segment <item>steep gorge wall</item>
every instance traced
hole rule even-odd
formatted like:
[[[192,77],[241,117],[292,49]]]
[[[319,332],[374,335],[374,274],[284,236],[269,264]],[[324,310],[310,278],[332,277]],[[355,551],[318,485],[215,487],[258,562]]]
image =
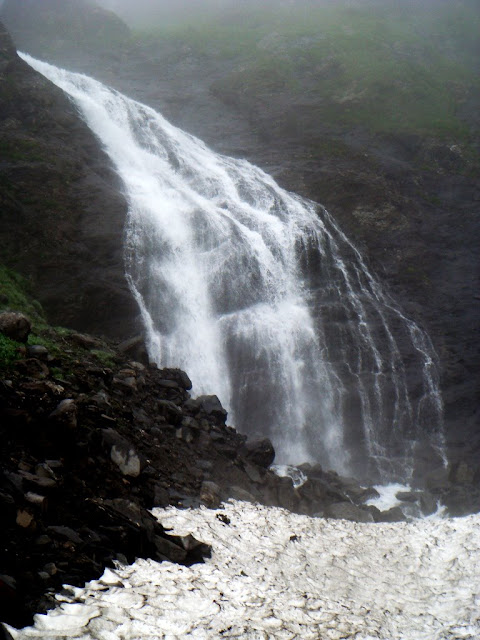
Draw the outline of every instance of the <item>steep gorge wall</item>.
[[[0,31],[0,262],[20,272],[30,280],[33,293],[44,306],[50,322],[118,338],[130,335],[135,329],[136,306],[132,299],[124,276],[122,243],[127,204],[121,192],[120,183],[107,158],[87,126],[81,121],[72,105],[62,92],[33,70],[19,58],[7,32],[2,24]]]
[[[453,143],[399,134],[373,137],[360,128],[329,130],[316,115],[316,105],[297,104],[287,90],[266,84],[253,91],[247,86],[236,87],[224,81],[231,71],[228,61],[208,62],[196,57],[188,47],[170,42],[148,49],[134,48],[126,38],[110,49],[107,57],[94,49],[67,42],[48,47],[38,34],[40,14],[30,15],[28,25],[15,9],[29,0],[6,1],[12,9],[8,22],[18,46],[38,56],[89,74],[158,109],[175,124],[197,135],[220,152],[248,158],[271,173],[283,186],[324,203],[360,249],[408,314],[428,328],[441,362],[443,391],[451,456],[461,459],[467,451],[473,460],[480,447],[478,396],[480,387],[479,324],[479,261],[480,229],[478,211],[480,185],[467,159]],[[45,6],[57,2],[47,0]]]

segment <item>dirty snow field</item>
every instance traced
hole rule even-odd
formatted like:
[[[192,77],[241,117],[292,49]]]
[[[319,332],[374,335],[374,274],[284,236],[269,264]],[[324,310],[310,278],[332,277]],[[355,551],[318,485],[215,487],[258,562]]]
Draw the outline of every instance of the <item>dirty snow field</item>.
[[[328,640],[352,639],[413,640],[480,639],[480,516],[440,520],[421,520],[410,523],[380,524],[359,524],[299,516],[277,508],[233,502],[216,511],[201,508],[196,510],[158,509],[154,513],[164,525],[180,536],[189,533],[213,546],[212,559],[189,568],[168,563],[140,560],[133,565],[106,571],[101,580],[89,582],[84,589],[73,589],[71,599],[63,595],[58,607],[47,615],[36,616],[35,626],[18,631],[9,629],[15,639],[34,638],[77,638],[84,640],[216,639],[221,638]]]

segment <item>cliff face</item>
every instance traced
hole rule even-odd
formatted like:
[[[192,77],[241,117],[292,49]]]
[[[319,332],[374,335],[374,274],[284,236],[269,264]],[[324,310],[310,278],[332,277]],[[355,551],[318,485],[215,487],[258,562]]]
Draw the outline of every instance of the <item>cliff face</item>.
[[[478,126],[475,87],[469,88],[458,103],[458,113],[471,129],[470,147],[458,144],[454,136],[441,138],[392,130],[383,134],[374,134],[354,124],[331,127],[321,114],[322,102],[306,90],[294,92],[273,74],[249,76],[235,58],[220,57],[217,53],[197,55],[187,41],[168,39],[135,48],[125,39],[118,39],[106,57],[77,39],[73,44],[63,37],[50,44],[41,34],[51,29],[45,16],[52,15],[27,0],[7,0],[3,11],[18,46],[38,56],[87,73],[160,110],[169,120],[203,139],[220,152],[248,158],[268,171],[285,187],[325,204],[410,316],[427,328],[440,358],[449,442],[453,458],[476,454],[480,447],[478,396],[480,377],[478,326],[479,316],[478,248],[480,241],[478,214]],[[337,109],[354,111],[361,105],[361,92],[345,92]],[[112,245],[121,238],[108,230],[119,228],[106,217],[104,231]],[[328,66],[320,69],[327,79],[339,71]],[[32,13],[19,12],[22,5],[29,5]],[[47,0],[41,8],[53,6],[56,0]],[[51,301],[61,299],[57,292],[51,291]],[[277,46],[276,39],[261,46]],[[84,12],[88,3],[78,3]]]
[[[0,262],[30,278],[33,291],[44,306],[51,322],[116,337],[124,337],[134,330],[135,308],[124,277],[122,247],[123,230],[127,207],[115,174],[93,135],[77,115],[74,108],[62,92],[33,70],[19,58],[4,25],[0,29],[0,136],[1,144],[0,179]]]

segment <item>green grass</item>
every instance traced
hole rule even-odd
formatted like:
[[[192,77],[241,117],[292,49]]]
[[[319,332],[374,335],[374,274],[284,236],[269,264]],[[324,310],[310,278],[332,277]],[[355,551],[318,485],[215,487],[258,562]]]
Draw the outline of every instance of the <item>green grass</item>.
[[[46,319],[41,304],[32,298],[28,281],[17,273],[1,265],[0,266],[0,311],[5,310],[9,310],[18,311],[26,314],[35,326],[40,329],[46,326]]]
[[[0,333],[0,370],[5,369],[11,366],[19,357],[19,352],[18,350],[21,346],[21,344],[11,339]]]
[[[326,121],[346,125],[360,125],[373,132],[402,132],[468,140],[469,130],[455,113],[471,87],[479,85],[478,66],[480,13],[471,2],[449,3],[440,3],[432,9],[401,3],[368,3],[354,8],[346,6],[296,3],[294,7],[256,9],[252,6],[226,14],[220,12],[188,16],[172,25],[157,25],[136,35],[141,42],[169,44],[173,56],[183,47],[192,55],[211,60],[231,60],[232,68],[217,84],[216,89],[255,97],[264,93],[287,92],[319,102],[319,116]]]

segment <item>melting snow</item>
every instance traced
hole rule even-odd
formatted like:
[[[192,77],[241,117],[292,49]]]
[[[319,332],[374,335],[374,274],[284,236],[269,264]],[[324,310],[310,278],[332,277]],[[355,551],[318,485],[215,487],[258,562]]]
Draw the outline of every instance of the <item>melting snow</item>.
[[[155,510],[155,514],[165,526],[182,535],[189,533],[213,546],[212,558],[205,563],[187,568],[170,563],[141,560],[132,565],[106,571],[101,579],[72,590],[72,597],[59,596],[62,604],[47,615],[36,616],[35,626],[18,631],[9,629],[15,639],[33,638],[52,639],[77,638],[81,640],[208,639],[223,638],[325,640],[436,640],[480,638],[480,516],[386,524],[360,524],[294,515],[282,509],[232,502],[219,511],[202,508],[194,510]],[[220,513],[226,515],[231,523],[226,524],[216,516]]]

